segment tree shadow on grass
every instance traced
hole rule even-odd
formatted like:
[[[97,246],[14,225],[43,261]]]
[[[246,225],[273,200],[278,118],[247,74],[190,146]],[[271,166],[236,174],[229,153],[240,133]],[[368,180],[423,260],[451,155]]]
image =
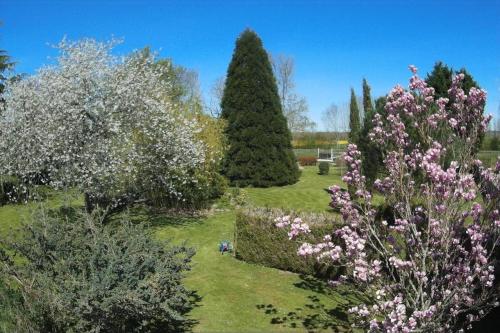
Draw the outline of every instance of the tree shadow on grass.
[[[319,297],[315,295],[310,295],[306,298],[310,301],[302,307],[297,308],[283,315],[280,314],[280,309],[271,304],[260,304],[256,306],[259,310],[263,311],[266,315],[271,316],[271,324],[279,325],[292,328],[303,328],[308,332],[326,331],[335,332],[352,332],[348,315],[348,309],[356,304],[360,302],[360,298],[347,287],[343,287],[332,289],[324,282],[309,276],[301,276],[301,282],[295,283],[295,287],[321,294],[335,301],[336,305],[332,307],[325,305]]]
[[[153,228],[159,228],[169,226],[173,226],[177,227],[200,224],[205,220],[205,216],[198,212],[174,210],[159,210],[143,206],[141,207],[135,207],[127,212],[127,216],[130,221],[139,223],[146,222]]]
[[[175,326],[173,331],[178,332],[192,332],[195,326],[199,324],[198,320],[190,318],[189,313],[195,308],[201,306],[202,297],[198,295],[197,291],[191,291],[189,296],[190,306],[187,310],[184,320],[178,322]]]

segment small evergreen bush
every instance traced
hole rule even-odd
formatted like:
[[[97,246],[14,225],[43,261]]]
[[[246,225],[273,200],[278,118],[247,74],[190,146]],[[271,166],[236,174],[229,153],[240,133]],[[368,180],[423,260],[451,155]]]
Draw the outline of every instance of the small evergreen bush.
[[[319,174],[322,175],[328,175],[329,173],[329,166],[330,168],[329,162],[320,162],[318,166],[319,168]]]
[[[22,238],[17,241],[0,241],[0,279],[4,281],[3,295],[15,290],[23,296],[10,299],[9,309],[12,323],[18,326],[15,331],[24,332],[134,332],[179,331],[186,322],[184,315],[191,307],[191,293],[182,284],[183,273],[188,270],[193,251],[183,246],[172,246],[154,240],[141,225],[134,225],[124,219],[106,225],[95,215],[84,214],[68,208],[63,212],[56,214],[43,210],[37,211],[31,224],[26,224],[21,232]]]

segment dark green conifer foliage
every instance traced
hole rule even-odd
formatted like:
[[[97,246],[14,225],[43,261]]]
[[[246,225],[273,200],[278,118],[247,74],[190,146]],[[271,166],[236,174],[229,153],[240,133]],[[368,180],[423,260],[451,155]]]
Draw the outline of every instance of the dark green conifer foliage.
[[[427,84],[435,89],[435,94],[436,98],[444,97],[448,98],[448,91],[451,86],[453,76],[463,72],[464,78],[460,87],[464,90],[465,94],[469,94],[470,89],[473,87],[480,88],[477,83],[464,67],[457,71],[456,71],[439,61],[434,66],[432,72],[427,74],[426,80]],[[447,152],[445,166],[453,159],[453,150],[449,149]],[[474,153],[478,151],[485,136],[481,135],[475,145]],[[453,108],[450,107],[454,101],[450,100],[447,105],[447,107],[452,117],[455,117]],[[450,133],[449,133],[442,134],[449,137]]]
[[[376,111],[373,108],[370,93],[370,88],[366,80],[363,78],[363,88],[364,118],[363,125],[360,132],[359,146],[362,156],[362,174],[365,175],[367,187],[371,189],[375,180],[376,180],[378,173],[383,169],[383,160],[381,152],[375,143],[370,141],[369,134],[373,127],[373,119],[376,112],[383,114],[384,110],[385,100],[384,96],[376,100]]]
[[[247,29],[238,37],[231,62],[228,68],[225,87],[221,105],[222,110],[221,115],[227,122],[226,134],[228,139],[229,147],[223,165],[223,172],[234,186],[251,186],[264,187],[291,184],[298,180],[299,172],[296,160],[291,145],[291,134],[288,128],[286,119],[283,114],[276,83],[268,55],[263,47],[262,42],[255,32]]]
[[[452,69],[445,64],[438,60],[435,64],[431,73],[428,73],[426,79],[427,84],[435,89],[435,94],[436,98],[448,97],[448,90],[451,85],[453,73]]]
[[[362,86],[363,90],[363,108],[365,116],[366,118],[366,114],[370,113],[373,111],[373,107],[371,99],[371,95],[370,91],[371,89],[367,82],[365,78],[364,77]]]
[[[455,71],[439,60],[434,66],[432,72],[427,74],[426,80],[427,84],[435,89],[435,94],[436,98],[444,97],[448,97],[448,91],[451,86],[453,76],[459,73],[464,73],[464,79],[462,82],[462,88],[467,95],[469,92],[470,88],[475,87],[479,88],[479,86],[473,78],[467,71],[464,67],[458,71]]]
[[[348,138],[350,143],[358,144],[359,142],[360,128],[360,121],[359,108],[358,106],[354,89],[351,88],[350,111],[349,124],[349,128],[350,130]]]

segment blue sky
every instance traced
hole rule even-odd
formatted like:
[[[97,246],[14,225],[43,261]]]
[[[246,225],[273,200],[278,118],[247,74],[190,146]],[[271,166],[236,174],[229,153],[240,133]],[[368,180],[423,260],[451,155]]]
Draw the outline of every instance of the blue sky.
[[[161,56],[174,58],[174,62],[198,71],[202,90],[206,95],[215,80],[224,75],[232,53],[235,39],[243,29],[250,27],[260,35],[267,50],[274,54],[282,53],[295,58],[297,92],[307,98],[312,119],[320,123],[322,111],[332,103],[343,104],[348,100],[350,86],[360,93],[362,77],[366,77],[372,87],[374,97],[384,94],[397,83],[406,85],[410,73],[407,69],[408,64],[415,64],[423,77],[436,61],[441,60],[455,68],[466,67],[480,85],[488,91],[487,112],[498,116],[500,99],[500,1],[488,0],[452,1],[427,0],[343,1],[215,1],[63,0],[0,0],[0,21],[4,22],[0,30],[0,49],[6,49],[18,64],[17,72],[32,73],[39,67],[50,62],[49,57],[56,55],[49,45],[57,43],[65,35],[71,39],[90,37],[103,40],[114,36],[124,38],[124,43],[116,49],[117,54],[147,46],[160,51]]]

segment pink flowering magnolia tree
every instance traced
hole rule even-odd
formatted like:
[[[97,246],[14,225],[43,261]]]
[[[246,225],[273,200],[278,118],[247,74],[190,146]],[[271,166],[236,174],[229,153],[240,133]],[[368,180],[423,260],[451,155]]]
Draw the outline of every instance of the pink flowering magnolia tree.
[[[384,160],[387,177],[376,180],[374,187],[384,198],[391,211],[382,217],[373,201],[373,194],[368,191],[360,171],[361,165],[360,153],[354,144],[349,145],[343,158],[349,167],[342,181],[356,189],[353,196],[338,186],[331,186],[331,206],[339,210],[344,222],[343,226],[317,244],[303,243],[298,250],[299,255],[316,257],[320,261],[342,266],[346,273],[330,284],[334,286],[347,281],[353,283],[364,291],[371,301],[350,309],[355,325],[371,332],[442,332],[461,331],[487,314],[490,309],[497,305],[498,293],[495,282],[496,247],[499,241],[500,225],[498,192],[500,163],[493,170],[484,167],[474,157],[474,147],[487,127],[490,117],[483,117],[486,94],[483,90],[472,88],[467,95],[460,87],[463,75],[455,76],[448,98],[434,98],[434,90],[416,75],[416,67],[410,66],[412,73],[408,91],[398,85],[389,93],[386,106],[387,117],[375,116],[371,139],[379,144],[384,152]],[[287,216],[276,221],[278,227],[288,227],[290,239],[309,232],[308,225],[299,219],[290,220]],[[406,124],[412,124],[421,140],[412,143]],[[447,149],[451,149],[452,162],[446,162]]]

